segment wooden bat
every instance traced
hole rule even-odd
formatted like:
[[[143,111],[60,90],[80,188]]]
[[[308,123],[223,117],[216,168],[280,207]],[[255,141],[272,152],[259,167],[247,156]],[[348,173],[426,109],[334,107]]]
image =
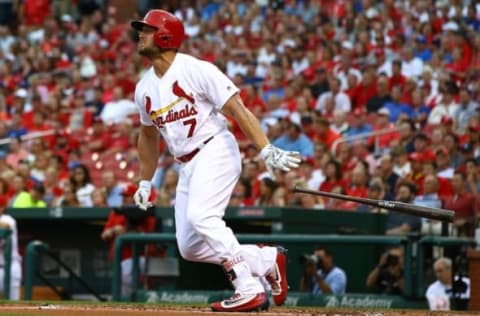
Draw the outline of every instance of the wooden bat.
[[[310,194],[321,196],[350,201],[373,206],[416,216],[448,222],[453,222],[456,213],[450,210],[422,206],[401,202],[395,201],[377,200],[373,199],[356,197],[333,193],[302,188],[294,186],[292,190],[294,192]]]

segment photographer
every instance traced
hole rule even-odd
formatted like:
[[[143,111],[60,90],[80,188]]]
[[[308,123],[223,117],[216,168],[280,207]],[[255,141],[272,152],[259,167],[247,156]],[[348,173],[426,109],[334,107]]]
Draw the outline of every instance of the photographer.
[[[366,281],[366,285],[367,289],[379,294],[397,295],[403,293],[404,286],[403,265],[404,267],[403,251],[403,247],[393,247],[386,252],[381,256],[378,264],[369,274]]]
[[[305,292],[309,292],[315,295],[328,294],[333,294],[338,295],[345,294],[347,281],[345,272],[340,268],[334,265],[334,260],[332,254],[328,249],[321,247],[317,247],[313,254],[309,255],[305,255],[299,258],[305,267],[305,272],[300,282],[300,291]]]
[[[452,280],[452,260],[445,257],[443,257],[436,260],[433,266],[436,279],[438,280],[434,282],[428,287],[425,295],[428,301],[430,310],[450,310],[451,307],[450,300],[456,308],[451,309],[466,309],[470,295],[470,281],[467,277],[457,276]]]

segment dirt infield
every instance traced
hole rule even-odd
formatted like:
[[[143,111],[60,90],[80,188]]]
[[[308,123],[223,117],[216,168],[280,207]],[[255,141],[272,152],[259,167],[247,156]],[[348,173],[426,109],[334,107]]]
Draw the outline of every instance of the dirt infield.
[[[83,305],[80,303],[75,305],[71,303],[67,304],[14,304],[2,303],[0,306],[0,315],[5,316],[58,315],[71,315],[75,316],[100,315],[104,316],[109,315],[127,315],[140,316],[177,315],[208,316],[213,315],[217,316],[222,315],[245,315],[245,313],[212,313],[208,307],[176,306],[163,306],[148,304],[142,305],[138,304],[134,305],[114,305],[102,304],[97,305],[87,304]],[[400,315],[409,316],[432,315],[446,315],[450,316],[463,315],[480,315],[480,312],[467,311],[463,312],[434,312],[419,310],[359,310],[339,309],[317,308],[308,307],[302,308],[298,307],[294,308],[288,307],[272,307],[268,312],[254,313],[249,314],[260,314],[263,316],[283,315],[287,316],[294,315],[329,316],[389,316]]]

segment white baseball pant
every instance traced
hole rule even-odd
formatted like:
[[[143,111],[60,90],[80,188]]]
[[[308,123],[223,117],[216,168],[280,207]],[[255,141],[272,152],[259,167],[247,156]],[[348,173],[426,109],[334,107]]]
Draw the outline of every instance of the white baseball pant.
[[[22,270],[20,262],[16,261],[12,261],[11,265],[10,284],[10,295],[9,299],[12,300],[19,300],[20,298],[20,293],[22,273]],[[4,267],[0,268],[0,292],[2,292],[3,294],[4,288]]]
[[[233,267],[237,277],[233,282],[237,292],[244,294],[254,294],[264,292],[263,286],[255,276],[264,276],[274,266],[277,250],[273,247],[259,247],[255,245],[240,245],[231,229],[227,227],[223,219],[233,189],[239,178],[241,171],[241,158],[237,142],[230,132],[226,131],[216,136],[200,150],[198,154],[189,162],[181,166],[179,173],[179,182],[177,188],[175,210],[176,236],[180,253],[185,260],[217,264],[221,264],[222,259],[233,260],[233,258],[243,258],[240,262]]]

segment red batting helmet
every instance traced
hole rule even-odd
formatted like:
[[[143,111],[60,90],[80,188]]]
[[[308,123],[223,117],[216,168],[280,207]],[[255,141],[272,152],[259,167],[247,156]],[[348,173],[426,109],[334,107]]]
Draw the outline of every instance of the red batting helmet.
[[[154,41],[159,48],[167,48],[178,49],[185,37],[185,33],[183,23],[175,15],[163,10],[155,9],[147,12],[143,20],[131,22],[131,26],[139,32],[144,26],[149,26],[155,28]]]

